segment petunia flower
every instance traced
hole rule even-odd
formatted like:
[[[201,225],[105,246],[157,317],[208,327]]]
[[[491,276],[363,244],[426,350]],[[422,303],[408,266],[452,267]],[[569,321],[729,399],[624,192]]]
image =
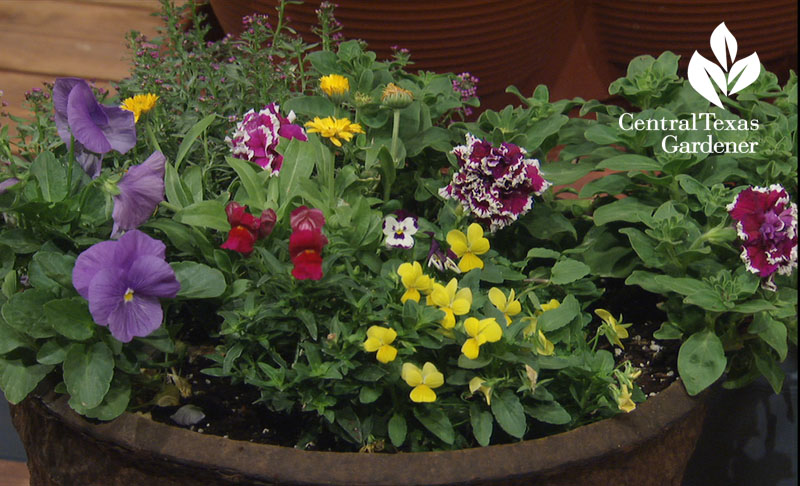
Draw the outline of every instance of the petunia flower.
[[[397,349],[390,344],[396,339],[397,334],[394,329],[377,326],[371,326],[367,331],[367,338],[363,345],[366,352],[373,352],[377,351],[376,358],[380,362],[385,364],[394,360],[397,355]]]
[[[620,339],[626,339],[629,335],[627,328],[631,326],[631,324],[619,324],[622,319],[621,315],[619,321],[605,309],[596,309],[595,314],[601,318],[603,322],[598,330],[600,333],[604,334],[610,343],[624,349]]]
[[[325,219],[321,210],[309,208],[303,205],[293,210],[290,216],[290,225],[293,231],[306,230],[321,230],[325,223]]]
[[[96,99],[89,85],[85,80],[77,78],[58,78],[55,82],[53,93],[53,102],[55,110],[55,122],[59,136],[69,147],[74,136],[76,144],[76,159],[93,179],[100,174],[100,162],[96,154],[105,154],[113,149],[124,154],[136,145],[135,117],[133,113],[118,107],[102,105]]]
[[[437,397],[433,389],[442,386],[444,383],[443,373],[439,372],[434,364],[430,362],[426,362],[421,370],[416,366],[410,363],[404,363],[401,370],[401,377],[407,384],[413,388],[410,394],[411,400],[416,403],[427,403],[434,402]]]
[[[491,405],[492,388],[485,385],[486,380],[477,376],[472,378],[468,384],[470,393],[474,394],[475,392],[479,391],[484,394],[487,405]]]
[[[464,273],[476,268],[484,269],[484,262],[477,256],[484,254],[489,251],[490,247],[489,241],[483,236],[484,232],[480,225],[476,223],[471,223],[468,228],[467,235],[458,230],[452,230],[448,232],[446,239],[452,250],[460,258],[459,267]]]
[[[80,254],[75,263],[72,276],[73,285],[81,296],[88,300],[90,313],[97,324],[108,327],[112,335],[121,342],[129,342],[134,337],[144,337],[159,328],[164,314],[158,299],[175,297],[180,289],[180,285],[171,267],[165,260],[165,245],[160,241],[152,238],[136,229],[125,233],[119,240],[97,243]]]
[[[399,220],[394,216],[389,215],[384,218],[383,227],[383,232],[386,237],[385,244],[389,247],[396,248],[409,249],[413,247],[415,242],[413,236],[418,230],[418,225],[417,220],[414,216],[409,216]]]
[[[770,290],[777,290],[772,280],[774,274],[789,275],[797,265],[797,247],[798,243],[797,226],[797,205],[790,202],[788,193],[781,185],[775,184],[768,188],[760,187],[749,187],[738,194],[736,198],[727,208],[731,216],[736,222],[737,231],[743,242],[741,257],[749,271],[767,279],[763,286]]]
[[[247,207],[234,202],[229,202],[225,210],[228,221],[231,226],[227,239],[221,246],[221,248],[239,252],[247,256],[253,251],[255,242],[259,239],[266,238],[271,232],[276,222],[276,213],[271,208],[263,211],[261,217],[257,218],[247,212]]]
[[[231,147],[233,156],[242,159],[252,161],[274,176],[280,172],[283,162],[283,156],[276,151],[281,138],[307,141],[307,137],[301,126],[293,124],[296,116],[291,111],[286,118],[280,114],[279,107],[276,103],[270,103],[257,113],[252,109],[245,114],[242,121],[237,124],[232,136],[224,138]]]
[[[341,147],[342,143],[340,139],[349,142],[355,134],[365,133],[359,124],[350,122],[348,119],[344,118],[335,119],[331,117],[322,118],[314,117],[313,121],[306,122],[304,127],[308,128],[308,133],[318,133],[322,136],[329,139],[336,147]]]
[[[164,179],[166,158],[161,152],[155,151],[141,164],[131,167],[118,183],[119,194],[114,197],[114,207],[112,215],[114,222],[111,238],[115,238],[125,231],[134,229],[148,220],[165,196],[165,184]]]
[[[462,346],[461,351],[468,358],[473,360],[478,358],[479,354],[480,346],[488,342],[498,342],[502,337],[502,330],[495,318],[488,318],[479,320],[473,317],[469,317],[464,322],[464,330],[469,337]]]
[[[450,329],[454,328],[456,323],[455,316],[468,314],[472,304],[472,296],[471,289],[467,288],[457,289],[457,280],[454,278],[445,286],[435,283],[429,297],[430,305],[435,306],[445,312],[445,316],[440,323],[446,329]]]
[[[302,229],[293,231],[290,237],[289,246],[290,257],[294,265],[292,274],[296,279],[301,280],[309,279],[314,280],[319,280],[323,277],[322,266],[322,258],[321,253],[323,248],[328,242],[327,238],[323,235],[320,229]]]
[[[339,100],[350,91],[349,79],[339,74],[331,74],[320,77],[320,87],[325,94],[330,97]]]
[[[399,266],[397,272],[401,279],[401,283],[407,289],[401,298],[401,302],[404,303],[409,299],[419,303],[420,297],[420,293],[429,294],[433,288],[433,280],[428,276],[423,274],[422,266],[418,262],[404,263]]]
[[[121,103],[120,108],[134,113],[134,120],[137,124],[141,115],[148,112],[154,108],[159,97],[157,95],[150,93],[145,94],[138,94],[132,97],[127,98]]]
[[[494,287],[489,290],[488,296],[491,303],[499,310],[503,313],[506,321],[506,326],[510,325],[512,321],[511,317],[521,313],[521,305],[519,301],[515,299],[515,292],[512,288],[508,297],[498,288]]]

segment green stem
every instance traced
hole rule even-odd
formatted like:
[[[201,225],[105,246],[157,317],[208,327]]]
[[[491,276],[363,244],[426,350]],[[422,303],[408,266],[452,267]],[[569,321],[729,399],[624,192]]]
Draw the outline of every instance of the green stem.
[[[70,146],[68,159],[67,176],[67,189],[69,195],[72,191],[71,183],[72,185],[72,176],[75,160],[75,141],[74,136],[70,135]]]
[[[398,156],[397,151],[399,134],[400,114],[400,109],[394,109],[393,116],[393,124],[392,135],[391,148],[390,153],[396,166],[398,162]]]
[[[151,123],[146,122],[145,127],[146,134],[148,139],[150,143],[157,151],[162,152],[161,148],[153,131]]]

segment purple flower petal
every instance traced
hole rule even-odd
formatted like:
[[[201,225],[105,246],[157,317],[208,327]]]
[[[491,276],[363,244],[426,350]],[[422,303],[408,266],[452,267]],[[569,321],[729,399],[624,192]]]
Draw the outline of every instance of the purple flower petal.
[[[101,172],[103,156],[87,151],[81,144],[76,142],[75,147],[75,156],[78,163],[89,176],[93,179],[97,178]]]
[[[0,194],[2,194],[6,192],[9,188],[15,185],[20,182],[19,179],[15,178],[16,177],[12,177],[10,178],[5,180],[1,182],[0,183]]]
[[[137,141],[135,125],[135,116],[133,112],[114,106],[108,106],[100,105],[104,112],[108,120],[108,124],[101,128],[112,149],[120,153],[124,154],[135,146]]]
[[[73,285],[80,295],[88,300],[89,298],[89,287],[92,280],[100,270],[115,266],[115,254],[116,242],[112,241],[106,241],[96,244],[87,249],[78,256],[73,269],[72,279]]]
[[[69,93],[67,108],[67,118],[71,132],[75,139],[92,152],[105,153],[113,148],[100,127],[108,125],[108,118],[96,100],[89,86],[84,83],[77,83]]]
[[[134,291],[136,295],[166,298],[174,298],[180,289],[180,284],[177,280],[174,271],[166,261],[157,257],[147,255],[136,259],[131,265],[128,271],[126,279],[128,286]]]
[[[117,236],[121,230],[132,230],[147,221],[153,213],[160,202],[164,200],[165,192],[164,176],[166,159],[161,152],[155,151],[143,164],[132,167],[117,185],[121,193],[114,197],[114,207],[112,215],[114,222],[112,237]]]
[[[122,304],[125,303],[125,295],[129,288],[124,278],[125,274],[123,270],[117,267],[99,269],[91,280],[88,291],[89,310],[95,322],[100,325],[107,327],[110,315]]]
[[[136,258],[146,255],[154,256],[164,260],[166,247],[163,242],[150,237],[144,233],[138,230],[132,230],[125,233],[117,242],[118,244],[115,251],[116,264],[123,267],[127,270]]]
[[[71,138],[71,134],[69,127],[67,113],[68,99],[70,93],[76,85],[81,84],[86,85],[86,81],[78,78],[58,78],[55,82],[53,90],[53,101],[55,112],[55,121],[58,133],[62,140],[69,146]]]
[[[163,311],[157,297],[140,296],[134,293],[132,299],[119,305],[108,317],[108,326],[113,336],[121,342],[129,342],[134,337],[145,337],[160,327],[163,319]]]

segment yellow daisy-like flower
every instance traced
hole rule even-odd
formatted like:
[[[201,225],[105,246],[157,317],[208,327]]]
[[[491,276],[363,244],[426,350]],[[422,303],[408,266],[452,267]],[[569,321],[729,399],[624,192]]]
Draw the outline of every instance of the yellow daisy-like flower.
[[[603,323],[598,331],[605,335],[606,337],[612,345],[616,345],[624,349],[620,339],[626,339],[629,335],[627,329],[632,324],[620,324],[618,320],[606,310],[602,309],[596,309],[594,313],[604,321]],[[622,316],[620,316],[620,320],[622,320]]]
[[[494,287],[489,290],[488,295],[489,299],[494,306],[503,313],[506,320],[506,326],[510,325],[512,321],[511,317],[521,313],[521,305],[519,301],[515,299],[515,292],[512,288],[508,297],[498,288]]]
[[[159,97],[151,93],[146,94],[140,94],[125,99],[119,107],[123,109],[134,113],[135,121],[137,123],[142,113],[146,113],[154,107]]]
[[[492,388],[484,385],[487,381],[477,376],[470,380],[469,385],[470,393],[474,394],[477,390],[484,394],[487,404],[487,405],[491,405]]]
[[[325,94],[331,97],[340,97],[349,92],[350,87],[348,78],[338,74],[331,74],[320,77],[320,87]]]
[[[401,377],[407,384],[413,388],[410,393],[410,397],[412,401],[417,403],[432,402],[436,401],[436,393],[432,390],[445,384],[443,374],[439,372],[434,364],[430,362],[426,362],[421,370],[416,366],[410,363],[404,363],[401,370]]]
[[[484,233],[480,225],[476,223],[472,223],[469,227],[466,235],[462,232],[458,230],[452,230],[447,234],[446,239],[451,248],[454,253],[462,259],[459,262],[459,267],[463,272],[467,272],[475,268],[484,268],[484,262],[477,256],[484,254],[489,251],[490,247],[489,241],[484,237]]]
[[[308,133],[318,133],[322,136],[329,139],[336,147],[342,147],[341,139],[349,142],[355,134],[361,133],[365,133],[359,124],[350,122],[348,119],[344,118],[335,119],[332,117],[321,118],[315,116],[313,120],[305,123]]]
[[[624,412],[629,413],[633,411],[636,407],[635,403],[632,399],[632,395],[627,386],[623,384],[620,391],[614,394],[617,396],[615,396],[619,409]]]
[[[377,326],[371,326],[367,331],[367,339],[363,344],[365,351],[370,352],[378,351],[376,357],[378,361],[385,364],[394,360],[397,355],[397,349],[390,344],[396,339],[397,334],[394,329]]]
[[[419,303],[420,297],[420,292],[427,294],[431,292],[433,288],[433,280],[428,276],[423,274],[423,269],[419,262],[404,263],[399,266],[397,273],[401,278],[401,282],[406,289],[406,291],[401,298],[401,302],[404,303],[409,299]]]
[[[496,342],[500,340],[502,336],[502,330],[495,318],[488,318],[479,320],[473,317],[469,317],[464,323],[465,332],[470,336],[462,346],[461,351],[466,357],[473,360],[478,358],[480,346],[488,342]]]
[[[429,304],[436,307],[445,312],[445,316],[440,323],[446,329],[450,329],[454,328],[456,322],[455,315],[463,315],[469,312],[472,302],[472,294],[470,288],[457,289],[457,281],[454,277],[446,286],[436,283],[433,284],[433,289],[429,296]]]

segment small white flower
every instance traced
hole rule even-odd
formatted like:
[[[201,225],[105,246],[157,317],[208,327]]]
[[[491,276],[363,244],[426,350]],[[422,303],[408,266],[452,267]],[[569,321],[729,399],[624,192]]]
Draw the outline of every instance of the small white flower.
[[[414,247],[414,240],[413,236],[418,230],[418,226],[416,218],[408,216],[399,222],[394,216],[389,215],[385,217],[383,224],[383,232],[386,237],[385,243],[388,247],[408,249]]]

